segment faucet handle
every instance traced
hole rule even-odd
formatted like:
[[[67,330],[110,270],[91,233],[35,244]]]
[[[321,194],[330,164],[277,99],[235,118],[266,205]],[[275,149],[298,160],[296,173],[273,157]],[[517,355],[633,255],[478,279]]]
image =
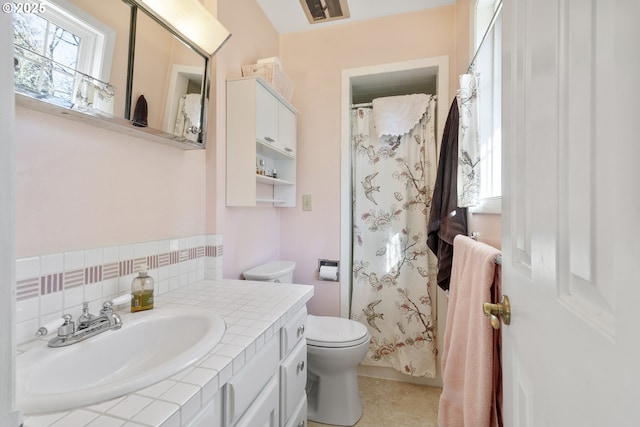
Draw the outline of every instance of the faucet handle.
[[[63,316],[64,322],[58,329],[58,336],[61,337],[69,336],[75,332],[75,322],[71,320],[72,316],[69,314],[64,314]]]
[[[114,306],[115,306],[126,303],[131,301],[131,294],[125,294],[108,301],[103,302],[103,309],[102,307],[101,313],[112,311]]]
[[[65,321],[66,320],[62,317],[53,320],[43,325],[37,330],[35,335],[38,337],[45,336],[57,329],[58,327],[62,326]]]
[[[89,303],[87,302],[83,302],[82,304],[83,308],[82,309],[82,313],[79,317],[78,319],[78,323],[88,321],[96,317],[90,313],[89,310]]]
[[[131,294],[127,293],[127,294],[122,295],[113,299],[111,302],[113,306],[115,306],[129,302],[130,304],[131,300]]]

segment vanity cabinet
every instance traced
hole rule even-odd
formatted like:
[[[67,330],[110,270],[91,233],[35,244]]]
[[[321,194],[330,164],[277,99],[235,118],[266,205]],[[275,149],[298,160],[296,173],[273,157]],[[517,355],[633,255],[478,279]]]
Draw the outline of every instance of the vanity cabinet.
[[[276,207],[295,207],[296,199],[296,156],[297,134],[297,110],[283,98],[260,76],[227,80],[227,135],[226,202],[227,206],[254,206],[260,203],[269,203]],[[256,173],[260,168],[264,170],[265,174]],[[277,170],[276,177],[272,177],[273,170]],[[264,165],[259,165],[262,160]]]

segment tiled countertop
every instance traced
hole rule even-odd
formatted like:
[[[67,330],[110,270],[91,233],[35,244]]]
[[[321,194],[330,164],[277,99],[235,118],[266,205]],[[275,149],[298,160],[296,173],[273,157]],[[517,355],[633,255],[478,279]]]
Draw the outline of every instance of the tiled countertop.
[[[313,294],[313,286],[232,280],[204,281],[156,297],[155,310],[176,305],[188,305],[212,310],[224,318],[227,328],[219,344],[206,356],[192,366],[181,371],[169,378],[137,392],[105,402],[68,411],[38,416],[24,417],[24,427],[76,427],[80,426],[103,427],[179,427],[185,424],[208,402],[213,398],[223,385],[249,361],[263,345],[277,333],[278,329],[303,307]],[[35,341],[20,347],[18,351],[23,351],[31,346],[45,344]]]

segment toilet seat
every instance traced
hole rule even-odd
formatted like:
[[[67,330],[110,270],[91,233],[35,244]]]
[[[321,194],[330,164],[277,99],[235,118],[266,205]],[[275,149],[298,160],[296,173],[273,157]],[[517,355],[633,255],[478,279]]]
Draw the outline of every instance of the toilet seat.
[[[305,334],[308,345],[319,347],[340,348],[356,346],[368,341],[369,337],[367,328],[362,324],[353,320],[337,317],[331,317],[308,315],[307,324]]]

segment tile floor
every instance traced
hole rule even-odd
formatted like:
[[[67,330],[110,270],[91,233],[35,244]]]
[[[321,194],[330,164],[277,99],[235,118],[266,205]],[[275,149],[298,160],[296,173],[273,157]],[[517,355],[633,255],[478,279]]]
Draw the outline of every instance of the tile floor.
[[[355,427],[437,427],[437,413],[441,389],[406,383],[359,376],[359,386],[363,404],[363,415]],[[309,421],[307,427],[321,427],[326,425]]]

